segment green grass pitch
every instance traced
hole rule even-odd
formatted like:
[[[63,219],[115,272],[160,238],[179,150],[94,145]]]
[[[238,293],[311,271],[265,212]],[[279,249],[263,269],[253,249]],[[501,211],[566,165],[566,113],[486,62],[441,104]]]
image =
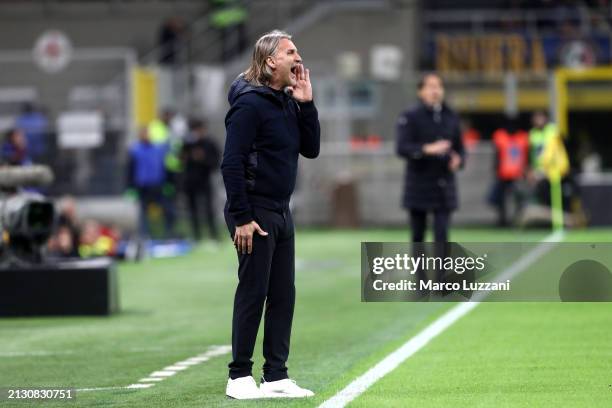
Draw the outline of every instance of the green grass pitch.
[[[47,402],[42,406],[115,407],[270,407],[274,406],[316,407],[410,338],[452,305],[441,303],[360,303],[360,241],[401,241],[409,238],[406,230],[348,231],[306,230],[297,232],[297,301],[288,372],[298,383],[315,391],[316,397],[306,400],[233,401],[224,396],[229,355],[218,356],[180,372],[146,389],[123,389],[148,374],[206,351],[212,345],[229,345],[232,301],[236,280],[236,260],[230,240],[214,252],[202,246],[186,257],[119,265],[122,313],[109,317],[39,318],[0,319],[0,387],[33,387],[116,388],[78,393],[75,403]],[[514,303],[486,303],[480,305],[348,405],[354,407],[493,407],[601,407],[612,406],[612,304]],[[546,231],[455,229],[450,237],[455,241],[538,241],[547,235]],[[568,232],[566,241],[610,241],[612,231],[603,229]],[[254,358],[255,377],[259,376],[261,361],[261,331]],[[0,406],[30,407],[31,402],[0,402]]]

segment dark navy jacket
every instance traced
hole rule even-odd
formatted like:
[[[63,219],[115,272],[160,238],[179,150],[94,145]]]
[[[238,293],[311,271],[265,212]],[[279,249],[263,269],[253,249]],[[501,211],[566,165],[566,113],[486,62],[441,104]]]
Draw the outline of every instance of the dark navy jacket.
[[[288,203],[296,183],[299,153],[308,158],[315,158],[319,155],[320,141],[320,129],[317,111],[313,102],[299,103],[284,93],[265,86],[256,87],[249,84],[240,76],[235,80],[230,89],[228,97],[231,107],[225,118],[226,138],[221,169],[227,195],[226,209],[235,225],[243,225],[253,220],[252,206],[258,206],[273,210],[280,210],[288,208]]]
[[[403,207],[407,209],[426,210],[455,210],[458,206],[458,200],[454,173],[449,170],[450,155],[428,156],[423,153],[423,145],[444,139],[451,141],[451,149],[460,155],[464,164],[465,156],[459,123],[459,117],[444,103],[440,112],[436,112],[424,104],[419,102],[415,107],[404,112],[399,116],[397,131],[397,154],[406,159],[406,172],[403,199]]]

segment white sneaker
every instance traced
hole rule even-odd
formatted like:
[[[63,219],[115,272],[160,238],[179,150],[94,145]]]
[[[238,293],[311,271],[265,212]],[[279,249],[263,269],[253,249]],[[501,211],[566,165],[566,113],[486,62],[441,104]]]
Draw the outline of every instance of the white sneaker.
[[[278,380],[280,381],[265,382],[262,378],[262,382],[260,388],[265,398],[299,398],[310,397],[316,395],[312,391],[298,386],[294,380],[288,379]]]
[[[251,376],[246,376],[234,379],[229,378],[226,389],[226,395],[232,398],[237,399],[253,399],[264,398],[262,391],[258,387],[253,377]]]

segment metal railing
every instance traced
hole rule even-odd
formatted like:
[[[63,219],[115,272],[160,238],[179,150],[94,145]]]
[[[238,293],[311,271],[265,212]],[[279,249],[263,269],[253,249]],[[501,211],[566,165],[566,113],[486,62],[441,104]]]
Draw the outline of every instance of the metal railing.
[[[406,0],[283,0],[246,0],[242,2],[248,13],[248,19],[246,23],[246,39],[248,44],[252,44],[262,33],[274,29],[286,29],[292,27],[298,22],[299,29],[303,24],[300,23],[304,16],[317,8],[333,9],[362,7],[382,4],[386,6],[401,7]],[[185,38],[179,51],[180,59],[183,63],[202,62],[219,62],[219,52],[220,32],[210,25],[210,8],[199,17],[187,24]],[[142,63],[155,63],[163,45],[157,45],[141,58]],[[311,24],[310,19],[306,24]]]
[[[612,9],[607,10],[606,14],[599,10],[578,6],[573,9],[553,9],[548,10],[536,9],[468,9],[446,10],[424,10],[422,22],[428,30],[462,31],[477,34],[485,32],[516,29],[531,33],[541,33],[549,31],[558,31],[561,26],[569,21],[574,24],[582,34],[591,33],[596,30],[605,30],[610,32],[610,22],[612,18]]]

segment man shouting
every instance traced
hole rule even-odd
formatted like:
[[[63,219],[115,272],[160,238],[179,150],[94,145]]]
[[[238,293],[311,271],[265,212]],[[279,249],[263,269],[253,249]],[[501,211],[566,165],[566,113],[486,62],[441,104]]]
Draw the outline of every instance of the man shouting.
[[[234,300],[232,331],[232,361],[229,365],[229,376],[226,393],[230,397],[238,399],[277,397],[306,397],[314,395],[312,391],[301,388],[288,377],[286,362],[288,358],[295,299],[294,228],[289,203],[296,181],[299,154],[309,158],[317,158],[320,146],[320,129],[317,110],[314,105],[308,69],[304,68],[301,58],[289,34],[279,31],[273,31],[261,37],[256,43],[250,67],[233,82],[228,97],[231,107],[226,117],[226,142],[221,168],[227,195],[225,219],[238,253],[238,284]],[[265,360],[260,388],[252,376],[252,355],[265,303],[263,353]]]

